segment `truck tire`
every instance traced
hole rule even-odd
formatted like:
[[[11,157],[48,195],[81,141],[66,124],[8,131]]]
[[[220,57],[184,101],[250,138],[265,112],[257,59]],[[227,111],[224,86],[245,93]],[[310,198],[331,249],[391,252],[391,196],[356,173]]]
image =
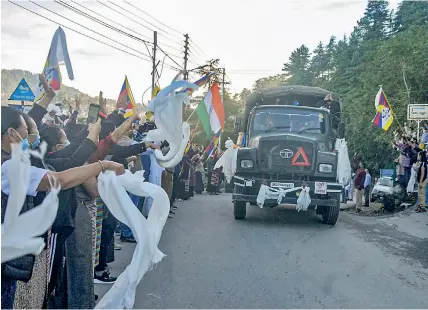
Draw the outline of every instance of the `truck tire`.
[[[335,206],[326,206],[324,211],[322,215],[323,219],[323,223],[326,224],[331,225],[335,225],[338,219],[340,210],[340,198],[337,194],[333,197],[336,198],[337,202]]]
[[[245,219],[246,215],[246,202],[239,201],[235,201],[233,202],[234,206],[234,214],[235,220],[240,220]]]

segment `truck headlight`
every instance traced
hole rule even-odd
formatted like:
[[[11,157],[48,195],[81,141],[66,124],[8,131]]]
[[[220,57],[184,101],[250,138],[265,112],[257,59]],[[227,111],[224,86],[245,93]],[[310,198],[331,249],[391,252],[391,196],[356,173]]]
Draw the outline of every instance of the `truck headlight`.
[[[241,160],[240,164],[241,166],[241,168],[248,169],[254,168],[253,167],[253,161],[251,160],[245,159],[247,160]]]
[[[319,172],[322,173],[332,173],[333,169],[333,166],[330,164],[320,164],[319,167]]]

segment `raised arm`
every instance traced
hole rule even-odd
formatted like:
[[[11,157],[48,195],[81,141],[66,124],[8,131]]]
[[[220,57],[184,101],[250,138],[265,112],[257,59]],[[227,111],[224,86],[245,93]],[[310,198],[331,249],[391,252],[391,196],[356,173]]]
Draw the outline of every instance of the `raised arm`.
[[[87,165],[69,169],[61,172],[54,172],[48,171],[39,184],[37,188],[38,191],[45,191],[49,190],[51,186],[49,181],[49,177],[52,176],[58,181],[61,186],[63,190],[75,187],[82,184],[89,179],[98,175],[102,172],[106,170],[111,170],[115,171],[118,176],[124,173],[124,166],[120,164],[109,161],[100,161],[95,163]]]

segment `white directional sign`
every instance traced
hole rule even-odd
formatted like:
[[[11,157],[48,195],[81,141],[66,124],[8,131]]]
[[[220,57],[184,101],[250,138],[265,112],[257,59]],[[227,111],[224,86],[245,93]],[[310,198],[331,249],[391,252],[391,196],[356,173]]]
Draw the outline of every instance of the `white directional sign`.
[[[428,104],[409,104],[408,107],[407,119],[410,120],[428,120]]]

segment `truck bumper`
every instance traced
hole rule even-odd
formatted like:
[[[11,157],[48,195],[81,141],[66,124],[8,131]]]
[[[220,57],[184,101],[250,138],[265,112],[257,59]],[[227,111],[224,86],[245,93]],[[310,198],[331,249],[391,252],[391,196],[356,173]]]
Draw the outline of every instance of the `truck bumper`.
[[[234,176],[234,189],[232,197],[233,202],[234,201],[256,203],[257,198],[261,185],[264,184],[273,188],[280,188],[285,189],[298,188],[304,185],[308,186],[310,190],[311,203],[309,207],[322,206],[336,206],[338,202],[337,197],[342,191],[342,185],[338,183],[307,181],[268,180],[254,179],[248,179],[238,176]],[[297,200],[301,190],[297,190],[286,194],[286,196],[282,199],[281,204],[297,204]],[[279,203],[274,199],[265,199],[265,205],[276,205]],[[315,188],[318,188],[317,193],[315,193]]]

